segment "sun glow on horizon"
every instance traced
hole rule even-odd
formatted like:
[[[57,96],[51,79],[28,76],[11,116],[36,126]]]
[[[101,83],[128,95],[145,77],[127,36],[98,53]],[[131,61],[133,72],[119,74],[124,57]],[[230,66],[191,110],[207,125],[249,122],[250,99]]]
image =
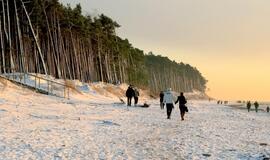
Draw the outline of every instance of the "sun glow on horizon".
[[[182,59],[183,62],[189,63],[196,67],[208,81],[207,86],[210,90],[206,93],[213,98],[224,100],[249,100],[256,101],[254,100],[263,101],[270,101],[270,93],[269,95],[270,87],[270,74],[268,74],[270,70],[270,65],[268,61],[270,58],[270,56],[263,54],[258,54],[258,56],[238,56],[236,55],[231,57],[208,57],[202,58],[201,56],[193,57],[185,56],[185,54],[172,54],[171,57],[175,59]],[[186,57],[184,58],[176,58],[178,57]]]

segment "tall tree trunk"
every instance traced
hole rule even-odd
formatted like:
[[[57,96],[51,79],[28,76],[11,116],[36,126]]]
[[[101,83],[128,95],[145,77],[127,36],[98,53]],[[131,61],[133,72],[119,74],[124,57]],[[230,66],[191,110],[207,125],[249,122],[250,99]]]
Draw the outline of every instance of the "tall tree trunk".
[[[8,39],[8,35],[6,27],[6,15],[5,14],[6,12],[4,0],[2,0],[2,6],[3,20],[3,28],[6,38],[7,39]]]
[[[60,68],[59,69],[59,64],[56,57],[57,51],[56,51],[57,49],[55,45],[55,43],[58,41],[54,41],[52,36],[52,32],[51,31],[49,22],[48,17],[45,10],[44,6],[42,6],[44,15],[45,17],[48,30],[48,33],[50,41],[50,45],[51,45],[53,50],[52,51],[54,61],[56,65],[57,70],[57,74],[60,78],[61,77]]]
[[[17,11],[17,7],[16,0],[14,0],[14,7],[16,20],[17,26],[17,30],[19,42],[20,56],[22,58],[17,57],[19,58],[20,66],[20,70],[21,72],[25,72],[24,66],[25,68],[25,62],[24,49],[21,30],[20,25],[20,23]]]
[[[103,74],[102,61],[101,56],[101,52],[100,41],[99,43],[100,39],[98,35],[98,56],[99,62],[98,60],[100,73],[101,82],[105,81],[104,80]]]
[[[75,60],[74,58],[75,62],[73,64],[76,68],[76,76],[75,76],[78,80],[80,75],[78,74],[80,73],[79,70],[78,53],[77,51],[75,41],[71,30],[70,28],[71,41],[74,54]]]
[[[10,65],[10,71],[13,72],[14,72],[15,67],[12,53],[12,49],[11,36],[11,30],[10,15],[9,4],[9,0],[7,0],[7,4],[6,2],[7,7],[7,11],[8,27],[8,37],[9,49]]]
[[[2,65],[1,69],[3,66],[3,72],[6,73],[6,70],[5,65],[6,67],[5,62],[5,52],[4,47],[4,43],[3,39],[4,41],[2,30],[2,24],[0,19],[0,35],[1,45],[2,59]],[[0,71],[2,74],[2,68]],[[0,18],[1,20],[1,15]]]
[[[46,66],[42,53],[40,46],[38,42],[35,34],[34,31],[29,15],[22,0],[20,0],[21,2],[26,15],[29,25],[35,41],[38,49],[39,55],[40,55],[43,66],[44,71],[46,75],[48,75]]]

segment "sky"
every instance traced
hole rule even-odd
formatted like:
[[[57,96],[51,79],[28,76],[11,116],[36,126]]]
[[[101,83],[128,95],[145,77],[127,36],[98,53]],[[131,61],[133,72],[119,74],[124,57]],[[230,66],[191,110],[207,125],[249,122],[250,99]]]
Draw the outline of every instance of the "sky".
[[[214,98],[226,100],[249,100],[270,101],[270,23],[269,19],[270,15],[270,0],[163,0],[59,0],[63,3],[69,3],[73,6],[79,2],[82,6],[84,13],[96,16],[103,13],[118,22],[122,26],[117,31],[118,35],[123,38],[127,38],[134,46],[143,50],[147,53],[151,51],[156,54],[167,56],[173,60],[190,64],[196,67],[208,81],[207,88],[209,88],[207,93]]]

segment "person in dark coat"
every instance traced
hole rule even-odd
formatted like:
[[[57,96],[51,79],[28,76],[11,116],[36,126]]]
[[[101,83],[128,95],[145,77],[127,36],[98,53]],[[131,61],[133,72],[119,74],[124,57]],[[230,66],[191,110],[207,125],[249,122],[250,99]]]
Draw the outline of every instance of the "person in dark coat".
[[[164,109],[164,102],[163,104],[164,94],[162,90],[160,93],[160,105],[161,109]]]
[[[270,109],[269,106],[267,106],[266,110],[269,114]]]
[[[139,92],[137,88],[135,88],[134,91],[134,102],[135,100],[134,105],[136,106],[138,104],[139,96]]]
[[[133,89],[131,85],[130,85],[127,90],[126,93],[127,101],[127,105],[130,106],[131,106],[131,104],[132,96],[133,98],[135,94]]]
[[[250,112],[251,104],[249,100],[247,103],[247,107],[249,113]]]
[[[258,112],[259,104],[257,101],[254,103],[255,109],[255,111]]]
[[[180,96],[178,96],[177,101],[175,103],[176,105],[179,101],[179,106],[181,118],[181,120],[184,120],[184,116],[186,111],[187,111],[187,107],[185,105],[187,102],[185,97],[184,96],[183,91],[182,93],[181,91]]]

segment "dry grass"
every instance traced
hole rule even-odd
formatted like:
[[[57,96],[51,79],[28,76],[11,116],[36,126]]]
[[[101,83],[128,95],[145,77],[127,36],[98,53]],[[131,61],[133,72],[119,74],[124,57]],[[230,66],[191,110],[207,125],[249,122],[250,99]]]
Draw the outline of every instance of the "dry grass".
[[[101,95],[108,96],[109,96],[108,92],[103,88],[98,87],[94,85],[92,86],[91,86],[93,90],[94,90]]]
[[[0,85],[1,83],[0,88],[1,90],[5,90],[5,88],[6,88],[8,84],[7,85],[7,80],[3,78],[0,77]]]
[[[105,88],[105,90],[106,90],[110,93],[111,93],[116,96],[119,97],[124,97],[125,95],[125,91],[121,89],[111,85],[107,85]]]
[[[71,89],[72,91],[77,93],[82,94],[80,90],[77,89],[75,84],[74,81],[70,80],[65,80],[65,85]]]

